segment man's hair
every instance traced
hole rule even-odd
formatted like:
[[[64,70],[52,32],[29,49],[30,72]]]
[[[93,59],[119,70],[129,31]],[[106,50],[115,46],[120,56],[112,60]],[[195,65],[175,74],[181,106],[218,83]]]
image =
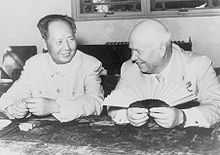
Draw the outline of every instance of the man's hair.
[[[52,14],[53,15],[48,15],[40,19],[37,25],[38,28],[40,32],[43,39],[47,39],[48,35],[48,28],[50,23],[56,21],[62,21],[68,23],[71,28],[74,34],[76,31],[76,27],[74,19],[68,16],[64,15]]]

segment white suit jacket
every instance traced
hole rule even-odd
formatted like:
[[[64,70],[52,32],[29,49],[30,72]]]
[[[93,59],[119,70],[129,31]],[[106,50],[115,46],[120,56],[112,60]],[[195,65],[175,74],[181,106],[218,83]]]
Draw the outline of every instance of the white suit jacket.
[[[200,102],[200,106],[194,107],[188,109],[184,109],[187,118],[186,122],[185,127],[192,126],[209,127],[219,121],[220,121],[220,84],[217,79],[216,74],[211,64],[210,59],[205,56],[196,55],[191,52],[184,51],[174,44],[173,49],[172,56],[167,66],[160,74],[156,75],[149,75],[141,73],[137,65],[129,60],[122,65],[121,72],[121,78],[115,89],[105,100],[105,105],[114,106],[118,106],[116,105],[127,107],[133,102],[139,100],[151,98],[165,100],[169,105],[174,106],[181,103],[195,99]],[[124,112],[124,110],[118,110],[118,114]],[[126,116],[126,114],[121,114],[121,116]]]
[[[18,102],[24,98],[31,97],[47,97],[52,98],[56,100],[60,107],[60,113],[53,114],[60,122],[71,121],[74,117],[76,112],[83,116],[94,114],[100,114],[102,109],[103,95],[103,90],[100,84],[102,80],[99,78],[99,74],[102,69],[101,62],[95,58],[91,56],[85,54],[78,50],[73,58],[71,62],[67,64],[59,65],[55,64],[52,59],[48,53],[44,53],[34,56],[27,61],[20,77],[11,87],[0,99],[0,110],[4,112],[6,107],[13,103]]]

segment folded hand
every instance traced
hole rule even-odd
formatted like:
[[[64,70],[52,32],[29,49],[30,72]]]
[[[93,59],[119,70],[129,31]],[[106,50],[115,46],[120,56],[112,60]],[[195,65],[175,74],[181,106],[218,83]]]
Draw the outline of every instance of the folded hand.
[[[40,97],[31,97],[33,98],[28,98],[23,101],[26,103],[27,107],[31,113],[38,116],[42,116],[51,114],[59,111],[59,106],[56,102],[56,100],[50,98]]]
[[[141,126],[145,124],[149,118],[148,115],[148,109],[144,108],[130,107],[132,108],[128,108],[128,112],[127,113],[129,122],[134,126]]]
[[[26,106],[25,102],[21,101],[10,105],[6,108],[6,110],[11,117],[14,118],[21,119],[19,118],[24,118],[28,112],[28,108]]]
[[[159,125],[165,128],[172,128],[179,125],[183,122],[183,115],[184,115],[182,111],[182,110],[172,107],[157,107],[153,108],[150,108],[149,113],[150,116],[154,118],[155,122]]]

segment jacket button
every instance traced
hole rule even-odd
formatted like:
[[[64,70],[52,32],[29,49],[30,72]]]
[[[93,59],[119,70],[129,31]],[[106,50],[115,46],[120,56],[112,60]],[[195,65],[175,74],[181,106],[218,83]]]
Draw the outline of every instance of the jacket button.
[[[58,88],[57,87],[56,92],[59,94],[61,90]]]

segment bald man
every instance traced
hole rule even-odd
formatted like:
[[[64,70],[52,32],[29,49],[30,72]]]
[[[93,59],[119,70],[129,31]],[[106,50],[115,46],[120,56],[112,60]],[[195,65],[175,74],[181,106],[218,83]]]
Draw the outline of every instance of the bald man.
[[[166,128],[172,128],[178,126],[187,127],[191,126],[204,127],[208,128],[220,120],[220,85],[217,79],[216,74],[211,65],[210,59],[205,56],[200,56],[190,52],[184,51],[175,44],[171,44],[171,35],[167,28],[161,23],[158,21],[148,19],[136,25],[132,31],[129,38],[129,46],[132,52],[132,57],[122,65],[121,72],[121,78],[115,89],[104,101],[106,105],[109,105],[109,114],[116,123],[120,124],[129,123],[135,126],[141,126],[147,122],[151,116],[159,126]],[[170,106],[162,107],[155,107],[148,109],[140,107],[129,107],[130,104],[144,99],[157,99],[165,101]],[[199,106],[191,107],[187,109],[181,109],[175,108],[175,106],[192,100],[199,102]]]

